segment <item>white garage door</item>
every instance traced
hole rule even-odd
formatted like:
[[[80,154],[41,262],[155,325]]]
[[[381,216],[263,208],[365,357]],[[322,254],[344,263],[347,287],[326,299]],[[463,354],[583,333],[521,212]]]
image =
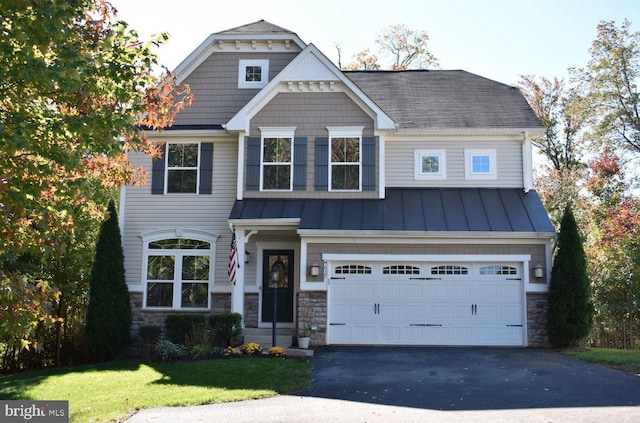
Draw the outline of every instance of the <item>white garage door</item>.
[[[329,343],[336,344],[425,345],[479,345],[524,346],[523,285],[521,274],[521,264],[511,263],[451,264],[423,263],[403,265],[347,264],[334,266],[329,289]]]

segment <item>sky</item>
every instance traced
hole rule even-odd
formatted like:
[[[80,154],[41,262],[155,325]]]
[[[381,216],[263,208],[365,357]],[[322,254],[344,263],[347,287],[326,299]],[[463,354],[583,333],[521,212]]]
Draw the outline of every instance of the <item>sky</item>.
[[[314,43],[333,63],[338,63],[336,44],[341,46],[343,64],[353,61],[353,55],[366,48],[376,51],[375,40],[380,32],[392,24],[401,23],[416,31],[425,31],[429,36],[429,50],[439,61],[439,69],[462,69],[510,85],[516,84],[522,75],[529,74],[538,76],[567,78],[569,67],[584,67],[589,59],[589,47],[595,38],[597,22],[613,20],[619,25],[625,18],[632,22],[632,30],[640,31],[640,3],[636,0],[338,0],[243,0],[239,2],[231,0],[110,0],[118,11],[118,18],[124,20],[145,39],[162,32],[170,33],[170,41],[158,49],[159,62],[172,70],[211,34],[263,19],[294,32],[307,44]]]

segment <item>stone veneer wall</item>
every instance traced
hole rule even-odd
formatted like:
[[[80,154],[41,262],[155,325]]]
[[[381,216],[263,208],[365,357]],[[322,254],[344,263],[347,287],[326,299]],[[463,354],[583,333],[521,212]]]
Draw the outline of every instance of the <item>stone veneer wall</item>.
[[[137,338],[139,328],[143,326],[159,326],[163,327],[166,314],[189,312],[185,310],[158,311],[142,310],[143,298],[143,293],[139,292],[130,292],[130,302],[132,310],[132,321],[131,334],[133,339]],[[231,310],[231,299],[230,294],[220,293],[214,293],[212,296],[212,307],[211,314],[221,314]],[[210,314],[207,310],[204,312],[200,311],[196,313]]]
[[[527,293],[526,297],[527,305],[527,319],[528,347],[548,347],[549,345],[547,333],[547,315],[548,293]]]
[[[317,331],[312,331],[310,345],[317,346],[326,344],[327,320],[327,291],[299,291],[297,297],[297,308],[298,312],[297,317],[298,330],[302,330],[309,329],[313,326],[317,326]]]
[[[254,328],[258,328],[259,302],[259,293],[248,293],[250,294],[245,294],[243,323],[245,327]]]

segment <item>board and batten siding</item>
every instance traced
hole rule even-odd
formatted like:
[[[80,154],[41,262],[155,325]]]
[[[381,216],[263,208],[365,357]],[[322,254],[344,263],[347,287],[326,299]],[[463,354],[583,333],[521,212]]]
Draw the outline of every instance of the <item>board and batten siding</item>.
[[[141,153],[132,153],[129,157],[133,167],[145,166],[147,173],[147,185],[137,188],[127,186],[125,190],[125,212],[123,224],[123,245],[125,257],[126,279],[131,291],[139,291],[143,288],[141,282],[143,244],[139,235],[152,230],[171,229],[178,227],[185,229],[198,229],[220,234],[216,244],[214,286],[229,285],[227,269],[231,235],[228,223],[229,214],[235,200],[236,187],[237,138],[215,138],[195,137],[188,140],[214,143],[213,154],[212,195],[183,194],[151,195],[151,158]]]
[[[390,136],[386,140],[386,163],[385,174],[387,187],[486,187],[519,188],[524,186],[523,175],[522,140],[505,140],[441,139],[437,140],[403,139],[397,139]],[[487,149],[496,151],[497,169],[497,178],[492,180],[465,180],[465,149]],[[423,149],[444,150],[446,155],[446,180],[415,180],[414,175],[414,151]]]
[[[213,52],[197,69],[195,69],[183,82],[189,85],[194,96],[192,105],[181,111],[176,118],[175,125],[220,124],[224,124],[230,119],[249,101],[261,90],[257,89],[238,89],[238,71],[240,60],[269,60],[269,78],[272,79],[299,53],[295,52],[289,53],[269,53],[225,52]]]

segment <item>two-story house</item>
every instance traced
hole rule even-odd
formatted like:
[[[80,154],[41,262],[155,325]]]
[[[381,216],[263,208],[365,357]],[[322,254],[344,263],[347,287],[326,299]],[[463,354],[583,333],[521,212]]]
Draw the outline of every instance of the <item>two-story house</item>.
[[[545,346],[546,304],[554,229],[532,183],[532,151],[530,139],[542,133],[541,125],[518,89],[461,70],[371,71],[342,71],[312,44],[305,44],[295,33],[264,21],[212,34],[175,69],[180,82],[189,83],[195,96],[192,106],[180,113],[174,126],[153,138],[164,145],[164,158],[154,161],[139,153],[130,157],[133,164],[151,169],[149,185],[141,188],[124,187],[121,197],[121,217],[127,281],[134,309],[134,327],[161,323],[168,312],[216,313],[230,311],[241,313],[248,333],[269,332],[274,317],[282,330],[313,329],[312,344],[481,345]],[[229,269],[232,236],[235,247],[232,265]]]

